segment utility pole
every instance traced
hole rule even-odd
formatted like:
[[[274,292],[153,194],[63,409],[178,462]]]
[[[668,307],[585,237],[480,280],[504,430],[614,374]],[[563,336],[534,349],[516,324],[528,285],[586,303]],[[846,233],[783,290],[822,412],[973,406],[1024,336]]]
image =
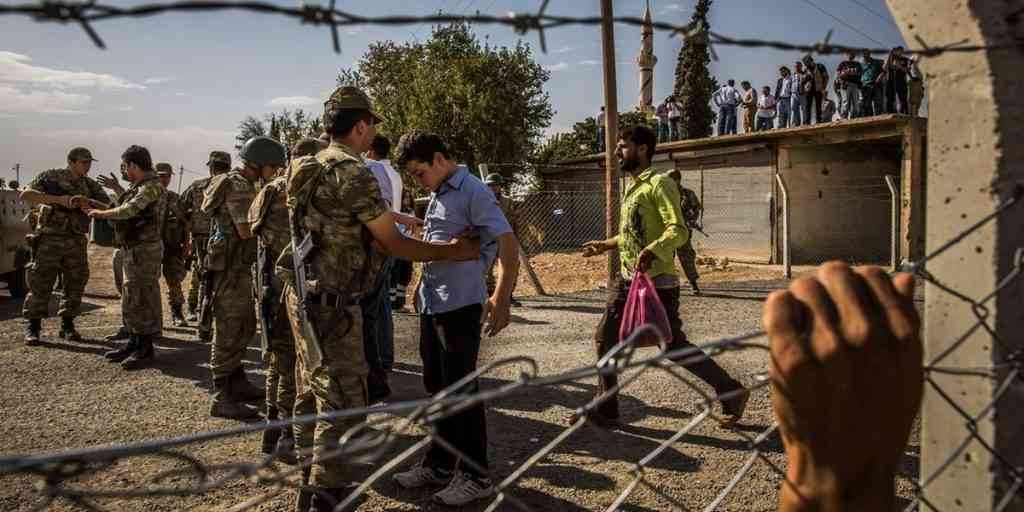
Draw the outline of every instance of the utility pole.
[[[19,188],[21,187],[20,174],[20,163],[16,163],[13,168],[15,172],[16,176],[15,180],[18,185],[18,189]]]
[[[618,193],[619,175],[618,163],[613,149],[616,145],[618,138],[618,124],[617,91],[615,49],[614,44],[612,0],[601,0],[602,34],[605,107],[605,162],[606,238],[612,238],[618,234],[618,221],[619,199]],[[619,251],[609,251],[607,258],[607,284],[610,290],[619,274]]]
[[[183,165],[179,166],[179,178],[178,191],[176,191],[180,194],[181,192],[182,182],[184,171]]]

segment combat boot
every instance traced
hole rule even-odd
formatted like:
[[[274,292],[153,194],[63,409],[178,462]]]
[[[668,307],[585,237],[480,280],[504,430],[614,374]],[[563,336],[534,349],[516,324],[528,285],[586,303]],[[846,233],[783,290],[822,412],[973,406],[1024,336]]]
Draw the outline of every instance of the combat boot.
[[[289,465],[298,465],[297,455],[295,451],[295,444],[293,430],[289,426],[280,429],[281,434],[277,441],[274,451],[278,460]]]
[[[134,335],[128,334],[128,342],[120,348],[109,351],[104,353],[104,357],[111,362],[119,363],[123,361],[135,352],[139,343],[137,337]]]
[[[231,377],[223,377],[221,378],[215,378],[213,384],[214,389],[210,411],[210,416],[232,419],[245,419],[252,418],[258,415],[258,411],[242,402],[234,400],[231,395]]]
[[[28,319],[26,323],[24,341],[27,346],[35,346],[40,344],[41,319],[37,318],[33,319]]]
[[[196,322],[198,319],[197,313],[194,309],[190,309],[188,313],[187,320],[189,322]]]
[[[273,454],[277,447],[278,440],[281,435],[281,428],[268,428],[263,430],[261,452],[264,454]],[[268,404],[267,409],[266,418],[268,422],[273,422],[279,418],[279,413],[277,408]]]
[[[136,350],[121,362],[122,369],[129,370],[139,369],[146,366],[155,360],[155,350],[153,344],[153,335],[137,335],[138,344]]]
[[[62,317],[61,327],[58,336],[62,339],[75,342],[81,342],[82,338],[75,328],[74,323],[74,317]]]
[[[112,334],[105,337],[104,339],[109,342],[130,339],[130,334],[128,330],[125,326],[121,326],[118,331]]]
[[[184,317],[182,310],[182,306],[180,305],[172,305],[171,310],[172,320],[172,324],[177,327],[185,327],[188,325]]]
[[[255,386],[249,382],[242,367],[236,367],[230,375],[230,392],[233,400],[241,402],[250,402],[265,399],[265,390]]]

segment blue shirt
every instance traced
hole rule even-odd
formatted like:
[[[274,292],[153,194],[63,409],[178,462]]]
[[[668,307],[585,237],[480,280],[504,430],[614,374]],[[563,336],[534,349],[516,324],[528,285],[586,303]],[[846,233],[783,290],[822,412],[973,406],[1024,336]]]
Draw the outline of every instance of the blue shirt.
[[[463,166],[459,168],[432,193],[427,209],[424,228],[424,240],[428,242],[447,242],[470,229],[474,236],[479,236],[481,244],[481,255],[479,259],[466,261],[445,261],[425,262],[422,267],[422,275],[416,298],[417,309],[422,314],[435,314],[447,312],[471,305],[484,303],[487,298],[485,273],[497,255],[496,238],[512,231],[511,226],[500,209],[496,198],[486,185]]]
[[[394,204],[393,197],[393,191],[390,177],[384,165],[380,162],[365,158],[365,162],[372,173],[376,177],[380,189],[381,197],[387,205],[390,210]]]

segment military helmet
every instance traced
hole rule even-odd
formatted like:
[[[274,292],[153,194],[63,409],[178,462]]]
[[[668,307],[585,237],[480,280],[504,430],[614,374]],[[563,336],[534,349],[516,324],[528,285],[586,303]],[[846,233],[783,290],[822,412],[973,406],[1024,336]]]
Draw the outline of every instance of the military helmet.
[[[214,163],[220,163],[225,165],[230,168],[231,164],[231,158],[230,154],[224,151],[218,151],[214,150],[216,151],[211,151],[207,164],[208,165]]]
[[[165,162],[155,164],[155,168],[156,174],[160,176],[167,175],[173,175],[173,169],[171,165]]]
[[[257,136],[248,140],[241,149],[239,154],[242,159],[248,163],[261,167],[265,165],[272,165],[278,167],[284,167],[286,164],[286,152],[284,146],[279,142],[271,137],[263,136]]]
[[[486,176],[484,180],[484,184],[491,186],[491,185],[500,187],[505,185],[503,176],[499,174],[495,173],[491,173]]]
[[[356,87],[350,86],[344,86],[336,89],[324,104],[323,125],[325,132],[330,133],[333,127],[334,119],[338,112],[344,110],[366,110],[375,118],[377,123],[382,123],[385,119],[378,113],[373,108],[370,98],[363,91]]]

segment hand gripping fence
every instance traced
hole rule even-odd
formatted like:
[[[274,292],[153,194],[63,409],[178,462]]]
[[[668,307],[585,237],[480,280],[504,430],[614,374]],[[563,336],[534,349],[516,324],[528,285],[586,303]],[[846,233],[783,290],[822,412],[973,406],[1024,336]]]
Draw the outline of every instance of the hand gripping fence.
[[[308,454],[300,454],[300,465],[288,466],[276,461],[276,453],[247,462],[224,464],[204,461],[194,454],[207,442],[257,433],[263,430],[312,423],[320,419],[374,415],[372,419],[349,430],[336,446],[323,447],[318,456],[354,462],[372,461],[381,463],[336,510],[340,510],[361,500],[368,489],[397,468],[412,463],[412,457],[433,441],[477,470],[485,470],[435,434],[437,422],[469,408],[508,397],[527,396],[543,388],[552,388],[603,375],[623,375],[617,386],[579,405],[563,430],[522,462],[495,481],[495,493],[486,510],[536,510],[517,494],[517,484],[590,421],[587,414],[616,392],[621,392],[654,371],[663,372],[699,395],[698,410],[684,425],[644,454],[638,452],[629,472],[629,481],[604,508],[611,512],[627,505],[638,489],[645,488],[678,509],[694,510],[650,478],[653,462],[673,447],[687,447],[689,434],[704,422],[718,418],[713,404],[743,391],[717,396],[708,393],[680,368],[729,351],[768,350],[763,332],[753,332],[641,358],[632,343],[639,333],[614,347],[595,364],[552,375],[540,376],[538,361],[525,355],[493,361],[430,398],[295,418],[173,438],[36,455],[14,455],[0,458],[0,478],[8,488],[12,478],[33,478],[40,500],[32,510],[44,510],[62,499],[84,510],[108,510],[102,500],[189,496],[210,492],[247,478],[268,488],[234,504],[229,511],[251,510],[287,491],[301,488],[295,477],[311,463]],[[1009,462],[979,434],[978,423],[991,417],[1011,386],[1022,378],[1021,352],[1008,346],[990,325],[989,304],[999,292],[1018,284],[1024,265],[1024,248],[1017,249],[1013,267],[984,298],[971,298],[947,286],[926,268],[929,263],[1024,200],[1024,187],[1018,186],[1011,197],[1002,200],[994,211],[918,261],[905,264],[902,269],[933,285],[932,291],[950,295],[972,311],[977,321],[924,365],[926,384],[954,410],[963,421],[964,440],[932,474],[904,474],[913,484],[905,510],[941,510],[928,501],[929,486],[974,442],[992,455],[996,469],[1008,479],[1005,494],[992,510],[1002,511],[1021,493],[1024,471]],[[784,467],[768,456],[772,442],[777,444],[776,423],[750,435],[741,429],[726,430],[746,452],[742,465],[728,482],[717,482],[718,493],[701,508],[714,511],[746,480],[759,462],[784,481]],[[154,473],[138,486],[91,486],[75,483],[113,470],[118,463],[140,457],[166,458],[179,466]],[[977,414],[968,413],[934,377],[940,373],[999,381],[990,403]],[[993,366],[983,368],[947,366],[944,362],[978,330],[987,332],[1003,356]],[[460,391],[475,379],[509,368],[518,370],[518,379],[470,393]],[[406,448],[399,448],[398,438],[418,427],[424,428],[428,434]],[[769,386],[766,370],[753,375],[746,389],[753,391]]]

